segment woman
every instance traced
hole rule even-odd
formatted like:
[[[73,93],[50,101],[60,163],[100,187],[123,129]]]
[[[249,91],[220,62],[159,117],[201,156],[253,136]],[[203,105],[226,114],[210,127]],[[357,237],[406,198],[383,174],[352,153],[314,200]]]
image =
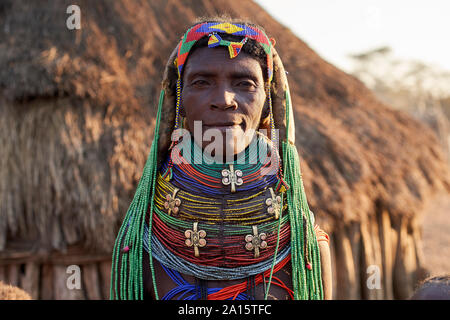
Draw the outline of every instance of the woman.
[[[294,124],[286,76],[279,56],[262,28],[253,24],[220,18],[200,22],[188,29],[170,58],[166,68],[159,105],[154,139],[151,151],[135,196],[117,238],[113,256],[111,299],[140,299],[148,296],[157,299],[331,299],[331,270],[327,234],[314,225],[314,217],[308,206],[302,182],[297,152],[294,143]]]

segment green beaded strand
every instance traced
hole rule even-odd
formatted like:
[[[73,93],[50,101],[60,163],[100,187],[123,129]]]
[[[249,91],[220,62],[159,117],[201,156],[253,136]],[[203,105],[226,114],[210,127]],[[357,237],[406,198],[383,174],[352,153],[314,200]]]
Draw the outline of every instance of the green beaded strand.
[[[282,142],[284,160],[284,170],[285,180],[291,188],[286,192],[291,228],[291,255],[294,295],[294,299],[323,299],[323,293],[320,263],[320,254],[317,240],[311,222],[311,216],[302,180],[298,154],[296,147],[287,140]],[[288,137],[290,118],[290,101],[289,90],[288,87],[285,93],[286,97],[286,109],[287,137]],[[305,268],[305,262],[309,260],[313,263],[311,271]],[[304,235],[304,224],[303,215],[307,224],[306,233]],[[304,256],[305,248],[308,257]]]
[[[164,99],[164,90],[161,90],[158,107],[154,138],[144,169],[135,194],[117,236],[113,251],[110,294],[110,299],[143,299],[143,255],[143,237],[144,231],[146,210],[150,203],[150,231],[153,211],[153,199],[155,192],[155,186],[157,171],[157,152],[159,137],[159,129],[162,107]],[[156,298],[158,299],[154,269],[151,251],[151,243],[150,241],[149,259],[150,267]],[[122,252],[123,246],[127,247],[131,246],[128,252]],[[118,275],[119,260],[121,254],[120,273]]]

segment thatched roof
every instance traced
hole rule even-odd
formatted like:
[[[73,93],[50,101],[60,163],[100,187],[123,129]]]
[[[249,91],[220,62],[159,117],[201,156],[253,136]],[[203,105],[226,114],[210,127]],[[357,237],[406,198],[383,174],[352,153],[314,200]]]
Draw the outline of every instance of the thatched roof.
[[[237,17],[248,17],[265,28],[277,41],[277,48],[287,70],[293,98],[296,126],[296,141],[302,161],[301,165],[309,202],[319,221],[331,232],[338,222],[360,221],[387,209],[394,221],[419,214],[426,200],[440,190],[450,191],[450,175],[442,152],[432,131],[406,114],[393,110],[379,102],[361,82],[326,62],[290,31],[272,18],[251,0],[177,1],[78,1],[81,11],[81,30],[67,30],[66,25],[66,8],[74,1],[51,1],[39,2],[4,0],[0,5],[0,141],[2,146],[0,164],[0,249],[19,250],[35,246],[44,251],[53,248],[62,249],[71,244],[81,243],[92,250],[108,252],[111,248],[119,225],[131,200],[151,145],[154,112],[164,65],[177,40],[196,17],[224,13]]]

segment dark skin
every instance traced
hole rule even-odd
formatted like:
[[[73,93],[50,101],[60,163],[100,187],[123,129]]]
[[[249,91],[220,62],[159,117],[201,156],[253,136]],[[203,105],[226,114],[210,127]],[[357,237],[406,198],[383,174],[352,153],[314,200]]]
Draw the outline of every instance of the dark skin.
[[[186,64],[183,76],[182,103],[182,115],[186,117],[188,130],[194,135],[194,121],[201,121],[203,134],[208,129],[215,129],[222,133],[223,142],[221,150],[214,150],[223,155],[225,150],[230,150],[232,154],[237,154],[245,149],[253,136],[253,131],[258,130],[266,99],[265,84],[261,66],[258,61],[242,51],[236,58],[230,59],[228,52],[225,48],[212,49],[205,47],[198,49],[191,54]],[[196,138],[196,142],[204,148],[212,142],[209,141],[200,141]],[[227,140],[225,134],[227,130],[230,138]]]
[[[218,129],[224,136],[227,129],[233,138],[243,143],[232,145],[233,154],[238,154],[248,146],[250,139],[242,139],[246,136],[252,136],[252,132],[258,130],[261,122],[261,116],[267,113],[265,86],[266,85],[260,62],[242,51],[236,58],[230,59],[227,48],[206,48],[199,48],[191,54],[184,68],[182,96],[182,116],[186,117],[186,127],[194,135],[194,121],[202,121],[203,132],[209,129]],[[154,264],[159,298],[163,297],[166,293],[176,286],[166,274],[157,260],[153,260]],[[144,253],[144,280],[146,294],[155,299],[149,267],[148,255]],[[291,265],[289,262],[282,270],[274,275],[280,278],[288,287],[292,288]],[[288,295],[285,290],[272,284],[270,290],[269,299],[287,299]],[[231,281],[208,281],[208,287],[224,287],[243,282],[245,279]],[[254,294],[256,299],[264,299],[264,285],[258,285]],[[211,142],[209,141],[195,141],[204,148]],[[190,276],[182,275],[190,283],[195,283],[195,279]],[[224,139],[223,148],[229,147],[230,140]],[[324,246],[320,245],[321,253]],[[328,245],[326,247],[329,253]]]

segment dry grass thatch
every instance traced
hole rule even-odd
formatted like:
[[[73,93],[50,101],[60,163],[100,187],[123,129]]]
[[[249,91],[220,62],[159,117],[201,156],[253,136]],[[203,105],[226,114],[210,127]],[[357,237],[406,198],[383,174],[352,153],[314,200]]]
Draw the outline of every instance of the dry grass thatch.
[[[65,24],[67,7],[73,1],[39,1],[6,0],[0,6],[0,258],[22,257],[26,260],[32,256],[47,259],[54,248],[62,252],[80,244],[86,252],[109,254],[122,217],[127,210],[149,150],[152,137],[154,112],[164,65],[171,51],[184,30],[196,17],[221,13],[251,19],[264,27],[277,41],[277,49],[288,72],[296,121],[296,142],[299,149],[306,191],[312,209],[324,229],[331,233],[337,280],[341,284],[336,297],[345,298],[408,297],[421,265],[420,232],[416,217],[427,200],[440,190],[450,191],[450,175],[444,156],[433,132],[404,113],[392,110],[378,101],[361,82],[324,61],[303,42],[251,1],[180,1],[176,0],[158,1],[78,1],[82,14],[82,30],[68,30]],[[375,292],[364,289],[366,267],[372,264],[383,265],[384,290]]]
[[[30,295],[21,289],[10,285],[6,285],[6,284],[0,281],[0,300],[31,300],[31,299]]]

